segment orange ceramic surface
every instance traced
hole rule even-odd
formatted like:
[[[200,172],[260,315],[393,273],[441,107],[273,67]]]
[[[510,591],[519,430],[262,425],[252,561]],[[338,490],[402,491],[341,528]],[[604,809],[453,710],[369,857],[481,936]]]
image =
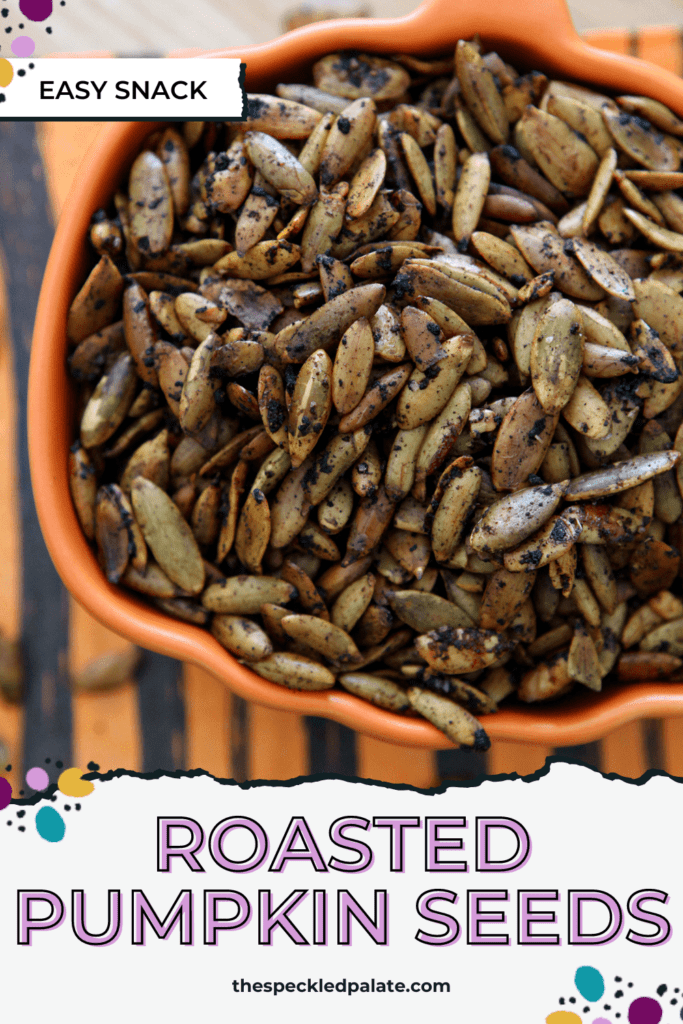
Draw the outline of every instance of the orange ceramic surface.
[[[66,454],[74,434],[71,382],[66,371],[67,342],[65,328],[67,310],[83,279],[87,264],[86,236],[92,212],[107,202],[127,171],[140,143],[154,126],[144,122],[109,124],[88,153],[62,214],[47,265],[35,323],[29,389],[28,425],[34,498],[49,551],[67,588],[93,616],[136,643],[205,668],[245,699],[274,708],[327,717],[379,739],[420,748],[441,749],[451,745],[441,733],[425,721],[391,714],[340,690],[301,694],[270,683],[236,662],[206,631],[171,619],[106,581],[81,531],[69,495]],[[339,49],[361,49],[385,53],[439,54],[451,50],[456,40],[479,33],[484,43],[515,63],[614,90],[653,96],[683,116],[683,82],[675,74],[634,58],[597,49],[578,37],[562,0],[546,0],[455,3],[450,0],[428,0],[412,14],[402,19],[372,20],[356,19],[310,25],[271,42],[245,49],[211,52],[213,58],[240,56],[246,63],[246,85],[251,90],[271,89],[279,80],[297,81],[317,57]],[[590,742],[632,720],[683,715],[683,683],[610,686],[603,694],[578,693],[555,704],[511,706],[485,720],[490,737],[556,746]],[[181,51],[172,56],[191,56],[197,51]]]

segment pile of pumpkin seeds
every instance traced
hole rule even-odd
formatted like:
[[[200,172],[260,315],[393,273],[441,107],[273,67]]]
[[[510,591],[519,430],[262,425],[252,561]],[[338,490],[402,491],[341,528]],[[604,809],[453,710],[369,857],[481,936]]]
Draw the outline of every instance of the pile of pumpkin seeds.
[[[683,666],[683,602],[680,597],[683,413],[683,122],[657,100],[617,96],[519,71],[475,42],[459,41],[452,60],[336,52],[314,64],[311,83],[278,85],[275,95],[250,95],[247,120],[236,124],[191,122],[153,132],[132,165],[127,188],[93,216],[89,239],[99,257],[68,313],[69,371],[80,384],[80,435],[70,453],[74,507],[109,580],[146,597],[170,616],[207,628],[221,645],[266,680],[298,690],[344,689],[395,713],[425,716],[457,744],[486,750],[488,739],[479,719],[508,697],[531,703],[561,696],[577,686],[600,692],[604,680],[680,679]]]

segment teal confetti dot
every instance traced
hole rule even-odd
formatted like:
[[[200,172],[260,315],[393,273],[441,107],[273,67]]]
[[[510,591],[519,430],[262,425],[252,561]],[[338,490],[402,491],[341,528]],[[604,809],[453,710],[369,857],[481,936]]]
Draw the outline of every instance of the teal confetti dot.
[[[65,834],[65,823],[61,815],[54,808],[46,806],[42,808],[37,812],[35,822],[37,831],[42,838],[49,842],[58,842],[62,840]]]
[[[575,984],[580,994],[588,1001],[594,1002],[600,999],[604,993],[605,989],[604,980],[600,972],[595,968],[588,966],[583,966],[577,969],[575,976]]]

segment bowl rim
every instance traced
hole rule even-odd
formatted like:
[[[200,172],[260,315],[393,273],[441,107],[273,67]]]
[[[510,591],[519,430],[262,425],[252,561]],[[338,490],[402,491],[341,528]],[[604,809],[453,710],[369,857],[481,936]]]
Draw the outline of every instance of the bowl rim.
[[[155,126],[147,122],[110,122],[104,127],[87,153],[60,217],[43,278],[33,334],[28,397],[28,428],[31,474],[36,507],[48,550],[67,589],[87,611],[109,628],[140,645],[207,669],[240,697],[271,708],[333,719],[359,732],[395,744],[431,750],[451,748],[451,742],[429,722],[388,712],[341,690],[318,692],[292,691],[265,680],[238,663],[206,630],[169,618],[105,579],[78,523],[68,487],[67,453],[71,444],[65,326],[67,309],[85,271],[85,241],[90,215],[112,192],[112,169],[120,176],[132,160],[136,147]],[[683,116],[683,79],[641,60],[600,50],[578,37],[563,0],[536,0],[521,6],[514,0],[500,0],[497,5],[474,3],[458,8],[449,0],[427,0],[414,13],[398,19],[353,19],[316,23],[253,47],[212,51],[204,55],[215,58],[240,56],[246,63],[246,84],[260,84],[282,75],[282,70],[339,49],[365,49],[377,52],[441,52],[478,31],[484,41],[562,76],[602,87],[652,95]],[[490,738],[559,747],[590,742],[631,721],[683,715],[683,683],[644,683],[612,686],[602,694],[572,694],[559,703],[504,707],[483,723]],[[538,33],[538,16],[552,20],[553,33]],[[197,55],[198,51],[180,50],[169,57]]]

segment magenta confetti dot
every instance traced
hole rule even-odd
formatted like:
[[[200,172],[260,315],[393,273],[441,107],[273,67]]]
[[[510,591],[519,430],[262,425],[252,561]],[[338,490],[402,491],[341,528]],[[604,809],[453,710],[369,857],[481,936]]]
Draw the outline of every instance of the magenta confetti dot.
[[[661,1020],[663,1012],[660,1003],[656,1000],[649,997],[640,997],[632,1002],[629,1007],[628,1014],[628,1019],[631,1024],[658,1024]]]
[[[32,767],[26,774],[26,783],[33,789],[39,791],[46,789],[49,784],[49,777],[46,771],[40,767]]]
[[[20,0],[19,7],[22,14],[30,20],[40,22],[46,20],[52,13],[53,7],[52,0]]]
[[[0,810],[5,808],[10,804],[12,793],[12,789],[10,783],[6,778],[2,777],[0,780]]]
[[[35,47],[35,43],[33,39],[27,36],[19,36],[14,39],[11,45],[12,52],[18,57],[29,57],[34,53]]]

